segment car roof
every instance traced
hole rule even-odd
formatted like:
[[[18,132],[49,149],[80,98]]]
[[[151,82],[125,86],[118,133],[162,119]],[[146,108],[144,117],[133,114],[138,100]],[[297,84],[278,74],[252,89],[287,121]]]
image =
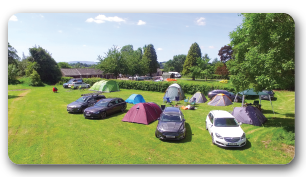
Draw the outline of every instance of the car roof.
[[[234,118],[234,116],[227,111],[221,110],[213,110],[209,112],[212,113],[214,116],[214,118]]]
[[[180,113],[180,109],[176,107],[166,107],[163,112],[164,113]]]
[[[226,90],[213,90],[210,92],[220,91],[225,92],[229,92]]]

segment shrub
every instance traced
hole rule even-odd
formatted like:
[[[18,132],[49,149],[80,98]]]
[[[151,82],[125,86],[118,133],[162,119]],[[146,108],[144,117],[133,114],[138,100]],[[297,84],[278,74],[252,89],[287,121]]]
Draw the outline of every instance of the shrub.
[[[40,76],[35,69],[34,71],[33,69],[33,72],[30,76],[31,81],[30,82],[30,86],[43,86],[43,84],[40,78]]]

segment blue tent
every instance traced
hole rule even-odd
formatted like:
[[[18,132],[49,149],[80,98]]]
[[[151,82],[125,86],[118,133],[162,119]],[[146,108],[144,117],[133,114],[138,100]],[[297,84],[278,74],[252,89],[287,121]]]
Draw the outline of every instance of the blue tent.
[[[142,95],[138,94],[133,94],[126,100],[124,100],[128,103],[136,104],[141,103],[145,103],[146,102],[143,97]]]

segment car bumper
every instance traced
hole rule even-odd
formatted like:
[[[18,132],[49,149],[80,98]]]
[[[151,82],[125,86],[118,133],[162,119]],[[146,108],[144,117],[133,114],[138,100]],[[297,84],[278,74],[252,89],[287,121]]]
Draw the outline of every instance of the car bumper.
[[[235,142],[231,142],[227,141],[223,138],[224,139],[220,139],[215,137],[215,144],[219,146],[226,147],[242,147],[246,145],[246,138],[242,139],[238,140],[240,141]]]
[[[82,109],[80,108],[67,108],[67,111],[70,113],[82,113]]]
[[[161,139],[162,140],[180,140],[184,138],[185,132],[164,132],[156,131],[156,134],[157,138]]]
[[[84,113],[84,117],[88,119],[96,119],[101,118],[100,114],[95,114],[91,113],[87,114],[89,113]]]

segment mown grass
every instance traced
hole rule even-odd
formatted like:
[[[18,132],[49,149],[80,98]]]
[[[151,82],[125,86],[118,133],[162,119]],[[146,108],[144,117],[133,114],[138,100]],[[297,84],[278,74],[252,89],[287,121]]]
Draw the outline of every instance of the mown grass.
[[[277,100],[273,101],[274,115],[269,101],[263,100],[262,105],[264,114],[268,119],[267,123],[262,127],[243,124],[242,127],[246,134],[248,141],[246,146],[242,148],[221,148],[211,144],[211,138],[205,128],[205,122],[206,116],[210,110],[218,109],[232,111],[234,106],[241,106],[241,103],[235,103],[231,106],[223,107],[215,107],[205,104],[197,104],[197,110],[183,110],[186,119],[187,137],[182,141],[162,141],[155,138],[154,133],[157,125],[157,121],[147,125],[123,122],[121,121],[126,113],[119,113],[102,120],[89,120],[84,118],[82,114],[67,114],[66,105],[79,98],[82,93],[89,93],[90,91],[69,90],[60,88],[58,93],[52,93],[52,86],[38,87],[27,87],[23,85],[8,85],[8,153],[11,160],[18,164],[287,164],[294,158],[294,146],[290,146],[286,138],[280,139],[279,135],[292,136],[287,132],[294,130],[295,108],[295,92],[276,91],[275,96]],[[119,97],[126,99],[133,93],[142,94],[147,102],[155,102],[161,106],[164,93],[123,89],[119,92],[105,93],[105,97]],[[31,89],[19,91],[9,91],[15,89]],[[253,102],[253,99],[247,99],[246,102]],[[134,105],[129,104],[126,111]],[[180,105],[185,104],[181,100]]]

